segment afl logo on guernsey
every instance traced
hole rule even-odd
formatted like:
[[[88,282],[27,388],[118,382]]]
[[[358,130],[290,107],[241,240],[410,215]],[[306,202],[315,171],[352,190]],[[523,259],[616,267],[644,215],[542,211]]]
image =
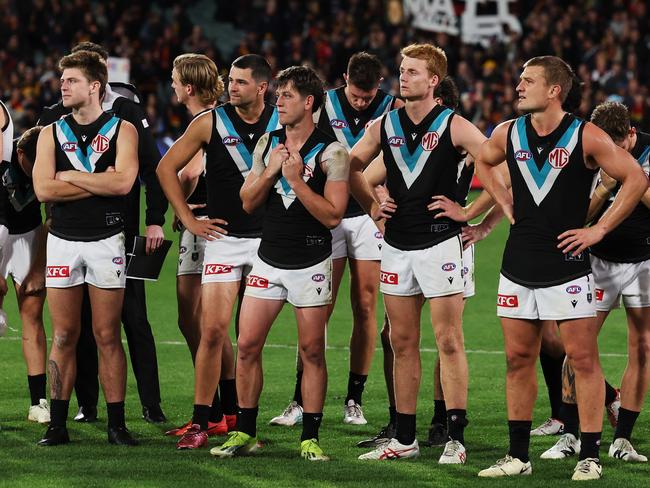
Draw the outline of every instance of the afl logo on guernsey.
[[[528,151],[526,150],[518,150],[515,155],[515,158],[517,161],[524,162],[532,158],[532,154]]]
[[[348,127],[348,123],[344,120],[338,119],[334,119],[330,121],[330,123],[331,127],[335,129],[343,129]]]
[[[448,272],[452,271],[456,269],[456,265],[453,263],[449,262],[442,265],[441,269],[444,271]]]
[[[569,152],[564,148],[556,148],[552,150],[548,157],[549,164],[556,169],[561,169],[568,164],[570,156]]]
[[[96,153],[102,153],[106,152],[109,148],[109,139],[101,134],[97,134],[91,143],[92,150]]]
[[[576,285],[571,285],[566,288],[566,292],[570,294],[577,294],[581,292],[582,290],[580,286]]]
[[[75,152],[77,148],[77,143],[73,142],[65,142],[61,144],[61,149],[65,152]]]
[[[312,275],[311,279],[315,282],[321,282],[325,280],[326,278],[324,274],[319,273],[317,274]]]
[[[405,144],[405,142],[404,138],[397,136],[393,136],[388,139],[388,144],[393,147],[399,147]]]
[[[423,137],[421,143],[422,148],[426,151],[431,151],[435,149],[438,144],[439,136],[437,132],[427,132]]]
[[[112,260],[113,263],[117,265],[121,265],[124,264],[124,259],[125,258],[117,256],[119,257],[114,257]]]
[[[227,146],[235,146],[243,142],[242,139],[236,136],[227,136],[222,139],[222,143]]]

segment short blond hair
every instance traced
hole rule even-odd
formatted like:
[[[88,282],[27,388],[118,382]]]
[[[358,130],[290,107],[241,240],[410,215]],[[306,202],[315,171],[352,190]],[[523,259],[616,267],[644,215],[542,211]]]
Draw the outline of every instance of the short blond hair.
[[[180,82],[184,85],[191,85],[202,104],[206,105],[217,102],[224,92],[224,84],[218,72],[216,64],[209,58],[203,54],[188,53],[177,56],[174,60],[173,68],[176,72]]]
[[[440,48],[431,44],[424,43],[422,44],[412,44],[402,49],[401,54],[406,57],[421,59],[426,61],[429,74],[438,76],[439,82],[443,80],[447,74],[447,58],[445,52]]]

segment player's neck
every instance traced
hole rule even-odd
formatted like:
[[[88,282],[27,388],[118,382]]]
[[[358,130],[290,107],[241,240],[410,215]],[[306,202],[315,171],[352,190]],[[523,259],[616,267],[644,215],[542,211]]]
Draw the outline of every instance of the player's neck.
[[[531,122],[536,133],[540,136],[545,136],[553,132],[559,126],[563,119],[566,112],[558,107],[549,107],[545,110],[540,112],[535,112],[531,114]]]
[[[235,109],[237,114],[245,123],[250,124],[254,124],[258,122],[261,117],[265,107],[264,98],[257,98],[255,102],[249,105],[245,106],[236,106]]]
[[[215,104],[214,103],[208,104],[201,103],[198,99],[190,98],[187,102],[186,107],[193,117],[199,113],[206,110],[214,108]]]
[[[92,123],[98,119],[102,115],[103,111],[101,106],[98,101],[91,104],[74,108],[72,110],[72,114],[75,121],[80,125],[88,125]]]
[[[411,121],[415,124],[419,124],[431,111],[436,105],[438,105],[432,97],[431,98],[427,98],[423,99],[411,100],[406,100],[405,105],[405,109],[408,116]]]
[[[315,126],[311,113],[295,124],[285,126],[286,140],[286,144],[290,149],[299,150],[303,146],[314,130]]]

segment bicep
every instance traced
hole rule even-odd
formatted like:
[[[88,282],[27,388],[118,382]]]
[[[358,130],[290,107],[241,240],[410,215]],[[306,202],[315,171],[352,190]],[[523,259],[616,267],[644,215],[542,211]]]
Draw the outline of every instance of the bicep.
[[[181,170],[183,174],[186,179],[193,179],[197,178],[202,175],[205,170],[205,161],[204,154],[202,149],[195,154],[187,165]]]
[[[380,152],[380,119],[376,119],[364,133],[361,139],[355,144],[350,153],[350,171],[363,171]]]
[[[137,152],[138,142],[138,135],[134,126],[126,121],[122,121],[122,125],[118,134],[115,168],[117,172],[127,173],[130,175],[138,172],[138,156]]]
[[[366,179],[371,187],[383,184],[386,179],[386,168],[384,163],[383,156],[380,154],[372,161],[364,171],[363,174]]]
[[[324,198],[339,212],[344,212],[346,208],[349,196],[349,186],[347,180],[343,181],[327,181],[324,188]]]
[[[474,158],[477,158],[481,149],[482,144],[486,141],[486,138],[477,127],[459,115],[455,115],[452,119],[451,124],[451,130],[452,140],[455,147],[467,152]]]
[[[56,168],[54,154],[54,146],[52,128],[53,127],[49,126],[41,131],[38,138],[35,162],[32,173],[32,177],[35,182],[42,179],[53,179],[56,172]]]

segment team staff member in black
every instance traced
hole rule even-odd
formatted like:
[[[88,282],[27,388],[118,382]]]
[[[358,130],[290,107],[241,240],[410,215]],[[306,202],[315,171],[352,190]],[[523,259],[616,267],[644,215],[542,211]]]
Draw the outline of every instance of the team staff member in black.
[[[302,391],[304,409],[300,451],[302,457],[310,461],[325,461],[329,459],[320,448],[318,434],[321,421],[327,382],[325,358],[325,328],[328,306],[331,302],[331,229],[340,223],[348,201],[348,154],[344,147],[333,138],[314,127],[313,112],[323,103],[323,83],[310,67],[290,67],[277,75],[277,106],[282,128],[268,133],[260,139],[254,153],[254,165],[240,192],[245,211],[252,212],[262,206],[266,209],[261,243],[247,285],[241,312],[236,374],[239,405],[236,431],[230,433],[228,439],[222,446],[211,450],[211,454],[220,457],[243,455],[256,449],[256,420],[262,385],[261,354],[269,329],[286,301],[293,305],[297,321],[299,349],[304,365]]]
[[[130,249],[136,235],[140,235],[140,179],[146,184],[146,226],[147,250],[152,250],[161,245],[164,236],[162,227],[167,206],[167,202],[155,174],[160,155],[144,112],[139,104],[136,90],[130,85],[118,83],[108,83],[101,97],[102,108],[133,124],[138,132],[139,177],[134,184],[126,199],[125,222],[126,248]],[[129,351],[145,420],[156,423],[166,421],[160,406],[161,400],[155,342],[147,316],[144,281],[128,279],[122,314],[122,320],[129,347]],[[82,317],[82,330],[77,349],[77,357],[79,368],[75,388],[80,409],[74,420],[81,421],[94,421],[97,416],[98,385],[97,376],[97,354],[92,332],[89,302],[85,293]],[[45,109],[38,124],[44,125],[54,122],[71,111],[60,102]],[[72,49],[73,53],[84,50],[95,52],[107,61],[108,53],[103,47],[91,42],[82,42]]]
[[[80,51],[60,59],[61,89],[64,106],[72,109],[73,113],[44,128],[39,137],[33,176],[35,193],[40,201],[53,204],[51,226],[47,244],[47,261],[46,284],[50,299],[48,303],[52,320],[53,340],[49,361],[49,373],[52,405],[50,425],[39,445],[50,446],[69,442],[66,424],[70,396],[76,371],[75,348],[79,334],[83,284],[87,283],[93,315],[93,329],[100,353],[100,375],[108,411],[108,441],[114,444],[133,445],[137,443],[125,427],[124,404],[126,384],[126,362],[120,336],[120,314],[125,284],[125,253],[123,211],[125,197],[132,187],[138,171],[137,152],[137,133],[133,125],[101,110],[100,96],[107,82],[107,68],[103,59],[96,53]]]

